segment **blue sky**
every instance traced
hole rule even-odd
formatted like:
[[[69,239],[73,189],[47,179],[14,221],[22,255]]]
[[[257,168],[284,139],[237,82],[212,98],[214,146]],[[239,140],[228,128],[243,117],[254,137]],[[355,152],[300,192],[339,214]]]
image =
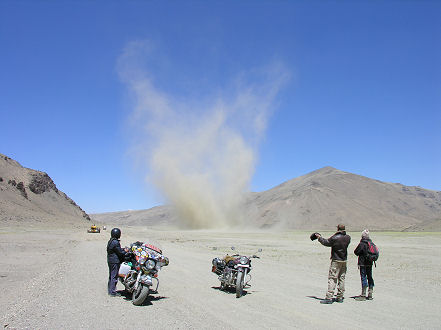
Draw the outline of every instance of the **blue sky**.
[[[127,46],[136,41],[154,45],[154,52],[141,62],[154,77],[155,88],[173,99],[188,102],[223,93],[226,98],[237,76],[275,63],[281,63],[290,76],[273,100],[273,109],[267,119],[266,130],[256,148],[257,160],[249,188],[254,191],[266,190],[287,180],[328,165],[346,171],[385,181],[441,190],[441,2],[431,1],[151,1],[0,1],[0,111],[1,117],[0,152],[14,158],[24,166],[47,172],[59,187],[89,213],[148,208],[162,203],[164,199],[153,186],[145,183],[146,170],[131,155],[134,128],[130,124],[134,104],[130,91],[118,72],[118,62]]]

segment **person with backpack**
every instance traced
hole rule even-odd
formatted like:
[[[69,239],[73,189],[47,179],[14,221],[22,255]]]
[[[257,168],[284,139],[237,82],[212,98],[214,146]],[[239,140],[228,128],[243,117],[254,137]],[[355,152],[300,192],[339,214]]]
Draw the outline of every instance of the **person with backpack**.
[[[122,249],[119,241],[121,234],[121,230],[118,228],[113,228],[111,231],[111,237],[107,244],[107,261],[109,270],[108,287],[108,293],[110,297],[120,296],[120,294],[116,292],[116,287],[118,279],[119,268],[127,253],[126,251]]]
[[[374,262],[378,259],[379,253],[378,249],[375,245],[370,238],[368,229],[363,230],[362,235],[360,242],[354,251],[354,254],[358,256],[358,266],[360,270],[360,273],[362,289],[361,295],[355,298],[355,299],[359,301],[372,300],[373,290],[374,284],[374,280],[372,276],[372,267]],[[368,287],[368,295],[366,298],[366,291]]]
[[[322,245],[329,247],[331,247],[331,262],[328,275],[328,288],[325,299],[321,300],[320,303],[325,304],[333,304],[333,297],[335,288],[338,282],[336,302],[342,303],[344,299],[345,283],[345,277],[347,269],[347,249],[350,243],[351,239],[346,233],[344,224],[339,224],[337,227],[337,231],[334,235],[327,239],[323,238],[319,233],[314,233],[315,236]]]

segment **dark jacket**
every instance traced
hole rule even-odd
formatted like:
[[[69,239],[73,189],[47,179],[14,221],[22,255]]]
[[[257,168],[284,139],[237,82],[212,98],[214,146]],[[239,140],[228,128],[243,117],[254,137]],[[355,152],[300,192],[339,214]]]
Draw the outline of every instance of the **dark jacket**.
[[[328,239],[321,237],[318,239],[321,244],[326,246],[331,247],[331,260],[346,261],[347,259],[347,249],[350,243],[351,237],[347,235],[345,231],[338,231],[332,236]]]
[[[121,247],[119,240],[115,238],[111,238],[108,242],[107,247],[107,260],[108,264],[118,264],[124,261],[124,256],[125,258],[126,253]]]
[[[361,266],[372,266],[373,262],[366,259],[368,248],[368,241],[372,241],[370,239],[362,238],[360,242],[354,251],[354,254],[358,256],[358,265]]]

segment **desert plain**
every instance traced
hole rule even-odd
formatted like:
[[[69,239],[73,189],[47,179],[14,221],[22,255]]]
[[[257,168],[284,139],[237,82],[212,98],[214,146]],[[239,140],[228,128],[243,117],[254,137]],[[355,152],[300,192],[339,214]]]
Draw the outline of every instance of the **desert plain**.
[[[324,305],[319,303],[326,293],[330,249],[310,240],[308,231],[263,231],[241,232],[200,230],[186,231],[138,226],[120,226],[122,230],[121,245],[125,246],[137,240],[152,241],[160,245],[171,263],[159,272],[160,283],[158,293],[152,294],[142,306],[135,306],[125,297],[108,297],[107,289],[106,243],[110,235],[109,230],[96,234],[86,233],[87,225],[51,225],[21,226],[11,223],[0,228],[0,240],[2,255],[0,262],[0,301],[3,327],[7,329],[122,329],[126,328],[139,329],[285,329],[289,328],[332,329],[435,329],[440,327],[438,298],[441,287],[441,233],[417,232],[371,232],[371,237],[380,249],[380,257],[373,271],[375,283],[374,300],[362,302],[353,299],[361,289],[356,257],[353,252],[360,238],[360,232],[348,231],[352,238],[349,253],[344,304]],[[220,291],[217,276],[211,272],[211,259],[230,253],[232,245],[242,254],[253,254],[261,247],[260,259],[253,259],[252,279],[245,295],[237,300],[233,292]],[[333,232],[321,232],[325,236],[330,236]],[[119,282],[118,289],[122,292],[123,287]]]

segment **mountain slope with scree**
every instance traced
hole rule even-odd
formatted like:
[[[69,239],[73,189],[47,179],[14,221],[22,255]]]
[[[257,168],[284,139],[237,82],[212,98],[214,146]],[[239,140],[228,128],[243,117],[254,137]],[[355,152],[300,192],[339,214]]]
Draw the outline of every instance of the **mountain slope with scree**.
[[[84,211],[70,198],[63,192],[58,189],[53,181],[47,173],[23,167],[16,161],[0,153],[0,224],[9,224],[13,223],[22,224],[62,224],[64,223],[77,224],[82,221],[87,222],[91,220],[88,214]]]
[[[351,230],[359,230],[366,228],[377,230],[402,230],[416,231],[433,230],[437,231],[441,230],[441,192],[429,190],[418,187],[405,186],[398,183],[388,183],[335,169],[331,167],[326,167],[283,183],[267,191],[249,194],[246,205],[246,209],[250,217],[254,218],[258,227],[277,227],[293,229],[325,229],[334,230],[336,224],[341,222],[347,224]]]

